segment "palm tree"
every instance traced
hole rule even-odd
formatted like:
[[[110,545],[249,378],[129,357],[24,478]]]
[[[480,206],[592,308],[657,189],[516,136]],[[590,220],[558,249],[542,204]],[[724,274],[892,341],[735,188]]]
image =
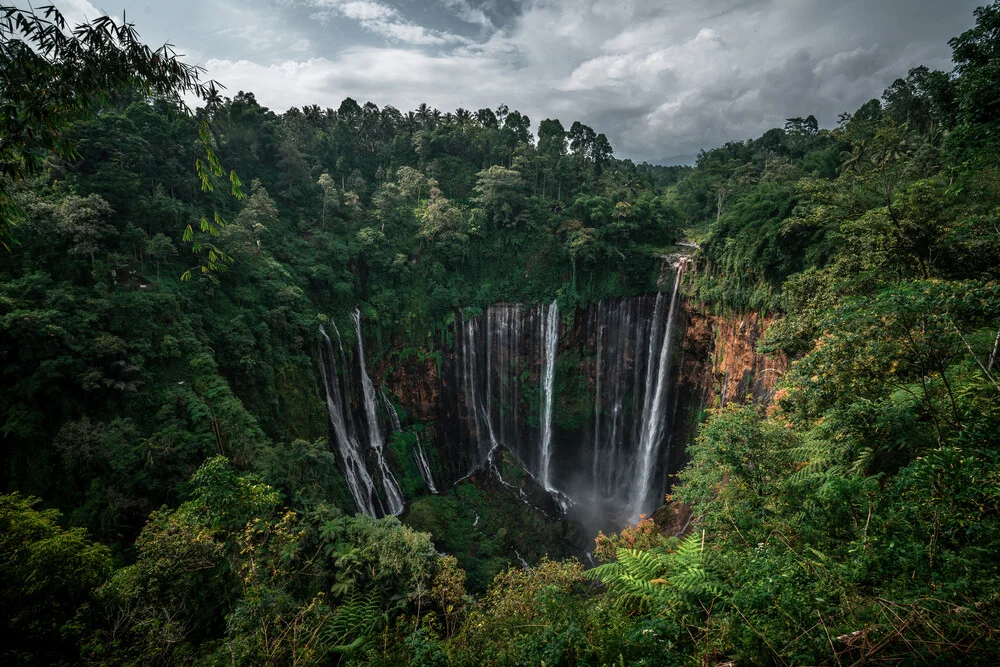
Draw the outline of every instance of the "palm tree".
[[[421,103],[418,107],[416,111],[416,116],[420,122],[421,126],[426,125],[430,120],[432,116],[432,112],[426,103]]]
[[[859,168],[864,157],[865,140],[862,139],[852,147],[850,152],[845,151],[841,153],[842,161],[840,167],[840,171],[853,171]]]
[[[307,106],[302,109],[305,118],[310,124],[317,125],[321,123],[323,112],[319,106],[314,104],[314,105]]]
[[[214,81],[208,83],[208,92],[205,100],[206,104],[206,108],[209,112],[213,112],[222,105],[223,99]]]

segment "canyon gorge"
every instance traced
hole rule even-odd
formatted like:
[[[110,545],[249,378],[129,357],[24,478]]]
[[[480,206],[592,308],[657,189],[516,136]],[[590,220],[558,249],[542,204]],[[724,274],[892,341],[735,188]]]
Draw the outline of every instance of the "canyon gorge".
[[[321,371],[330,425],[330,441],[358,510],[375,516],[404,514],[405,502],[394,471],[415,470],[423,484],[416,494],[437,493],[472,477],[494,476],[526,502],[535,502],[551,516],[578,523],[587,535],[617,530],[657,511],[685,459],[685,448],[708,409],[732,402],[767,402],[788,361],[781,355],[763,355],[754,348],[772,319],[758,314],[715,314],[685,298],[683,287],[694,272],[693,262],[686,255],[665,259],[658,292],[606,300],[567,312],[559,309],[557,301],[536,304],[498,303],[484,309],[457,309],[435,336],[433,348],[410,354],[402,363],[377,365],[369,371],[365,354],[366,323],[356,310],[351,317],[355,330],[347,347],[335,323],[333,337],[321,328]],[[385,434],[412,432],[395,447],[385,448]],[[504,460],[526,472],[506,480]]]

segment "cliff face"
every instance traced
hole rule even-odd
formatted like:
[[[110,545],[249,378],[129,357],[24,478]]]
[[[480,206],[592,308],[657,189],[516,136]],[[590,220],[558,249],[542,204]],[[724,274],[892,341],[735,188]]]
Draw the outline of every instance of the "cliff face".
[[[766,404],[771,400],[778,382],[789,364],[785,354],[763,355],[756,351],[756,346],[775,318],[754,313],[742,313],[721,315],[710,313],[702,306],[685,302],[683,306],[683,343],[679,352],[673,437],[674,442],[689,443],[694,436],[698,425],[708,410],[732,403],[746,404],[751,402]],[[671,462],[670,469],[675,472],[684,463],[680,451],[677,455]]]
[[[722,316],[708,315],[694,309],[690,313],[692,335],[710,335],[713,339],[710,363],[705,365],[705,370],[710,371],[715,381],[712,392],[722,406],[730,402],[747,403],[751,401],[762,403],[770,401],[777,383],[787,367],[788,361],[784,354],[774,355],[761,355],[756,350],[756,345],[774,320],[773,316],[760,317],[757,313]]]
[[[785,357],[760,355],[754,348],[774,318],[754,314],[718,315],[666,293],[598,303],[569,315],[561,313],[556,331],[544,325],[553,306],[526,307],[502,303],[467,321],[458,312],[452,330],[439,333],[433,348],[372,370],[375,381],[403,410],[404,424],[423,423],[434,476],[442,490],[482,465],[498,445],[509,452],[540,482],[564,493],[582,506],[602,506],[598,514],[580,520],[601,527],[620,525],[639,511],[651,511],[686,460],[686,448],[707,410],[732,402],[767,402],[787,364]],[[554,367],[554,386],[547,389],[543,380],[549,363]],[[411,457],[397,453],[396,466],[406,467]],[[634,488],[644,484],[648,495],[639,497]],[[546,426],[546,396],[552,401]],[[548,428],[548,446],[542,436]]]
[[[683,448],[708,409],[732,403],[768,402],[788,363],[784,355],[761,355],[755,347],[775,318],[755,313],[720,315],[711,313],[699,305],[681,300],[676,324],[672,376],[671,410],[673,414],[670,441],[682,447],[672,447],[672,460],[678,463],[683,460]],[[460,402],[460,363],[455,350],[444,348],[439,363],[433,356],[420,359],[413,357],[384,377],[385,384],[409,413],[411,420],[433,424],[435,444],[440,453],[464,445],[461,424],[468,419],[454,409]],[[563,327],[559,347],[562,369],[561,395],[557,397],[557,422],[563,422],[559,430],[566,437],[581,436],[586,427],[574,429],[562,416],[582,411],[578,404],[591,402],[598,383],[598,367],[594,351],[598,334],[598,308],[608,308],[603,305],[580,311],[575,315],[572,326]],[[638,317],[650,317],[653,309],[650,303],[640,303],[634,313]],[[607,387],[606,363],[600,366]],[[530,369],[530,379],[536,380],[536,369]]]

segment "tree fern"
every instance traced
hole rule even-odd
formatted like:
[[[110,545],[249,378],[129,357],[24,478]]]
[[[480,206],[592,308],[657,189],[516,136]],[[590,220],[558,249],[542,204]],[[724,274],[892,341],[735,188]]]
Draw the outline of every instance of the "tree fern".
[[[705,564],[703,540],[703,535],[693,534],[683,540],[673,553],[659,547],[647,551],[618,548],[616,561],[599,566],[588,571],[587,576],[608,586],[618,605],[656,611],[682,604],[690,605],[722,595],[722,586],[718,579]]]
[[[789,477],[790,481],[800,483],[818,477],[823,477],[829,474],[837,461],[839,452],[832,446],[829,441],[818,434],[813,431],[808,434],[801,444],[788,451],[794,459],[804,464]]]
[[[618,548],[617,553],[618,562],[622,564],[629,575],[637,579],[650,580],[661,576],[666,566],[668,554],[659,549],[652,549],[647,551]]]
[[[802,464],[788,479],[795,483],[817,482],[821,483],[833,475],[847,475],[859,473],[871,464],[874,451],[869,447],[861,445],[840,423],[838,419],[832,417],[809,431],[798,445],[789,449],[791,457]]]
[[[683,540],[675,552],[671,555],[670,564],[671,573],[669,581],[678,596],[682,597],[689,602],[716,597],[722,594],[722,587],[719,580],[706,564],[704,545],[704,531],[700,534],[693,533]]]
[[[374,591],[366,594],[356,591],[344,599],[342,603],[333,609],[332,613],[324,625],[320,633],[327,650],[336,653],[346,653],[359,647],[375,630],[383,617],[379,596]]]

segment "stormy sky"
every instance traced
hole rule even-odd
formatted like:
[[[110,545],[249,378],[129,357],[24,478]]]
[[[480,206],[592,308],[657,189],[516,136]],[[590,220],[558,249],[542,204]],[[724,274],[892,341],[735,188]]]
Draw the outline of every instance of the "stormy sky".
[[[972,10],[985,0],[530,0],[56,0],[71,20],[125,11],[147,43],[156,46],[168,41],[227,88],[225,95],[251,90],[260,103],[280,113],[291,106],[313,104],[336,108],[345,96],[411,111],[422,101],[441,110],[495,108],[502,102],[529,115],[535,125],[545,117],[581,121],[608,135],[617,157],[656,162],[672,156],[688,156],[728,141],[754,137],[792,116],[816,115],[822,126],[833,126],[840,111],[853,111],[915,65],[951,70],[948,40],[974,24]]]

